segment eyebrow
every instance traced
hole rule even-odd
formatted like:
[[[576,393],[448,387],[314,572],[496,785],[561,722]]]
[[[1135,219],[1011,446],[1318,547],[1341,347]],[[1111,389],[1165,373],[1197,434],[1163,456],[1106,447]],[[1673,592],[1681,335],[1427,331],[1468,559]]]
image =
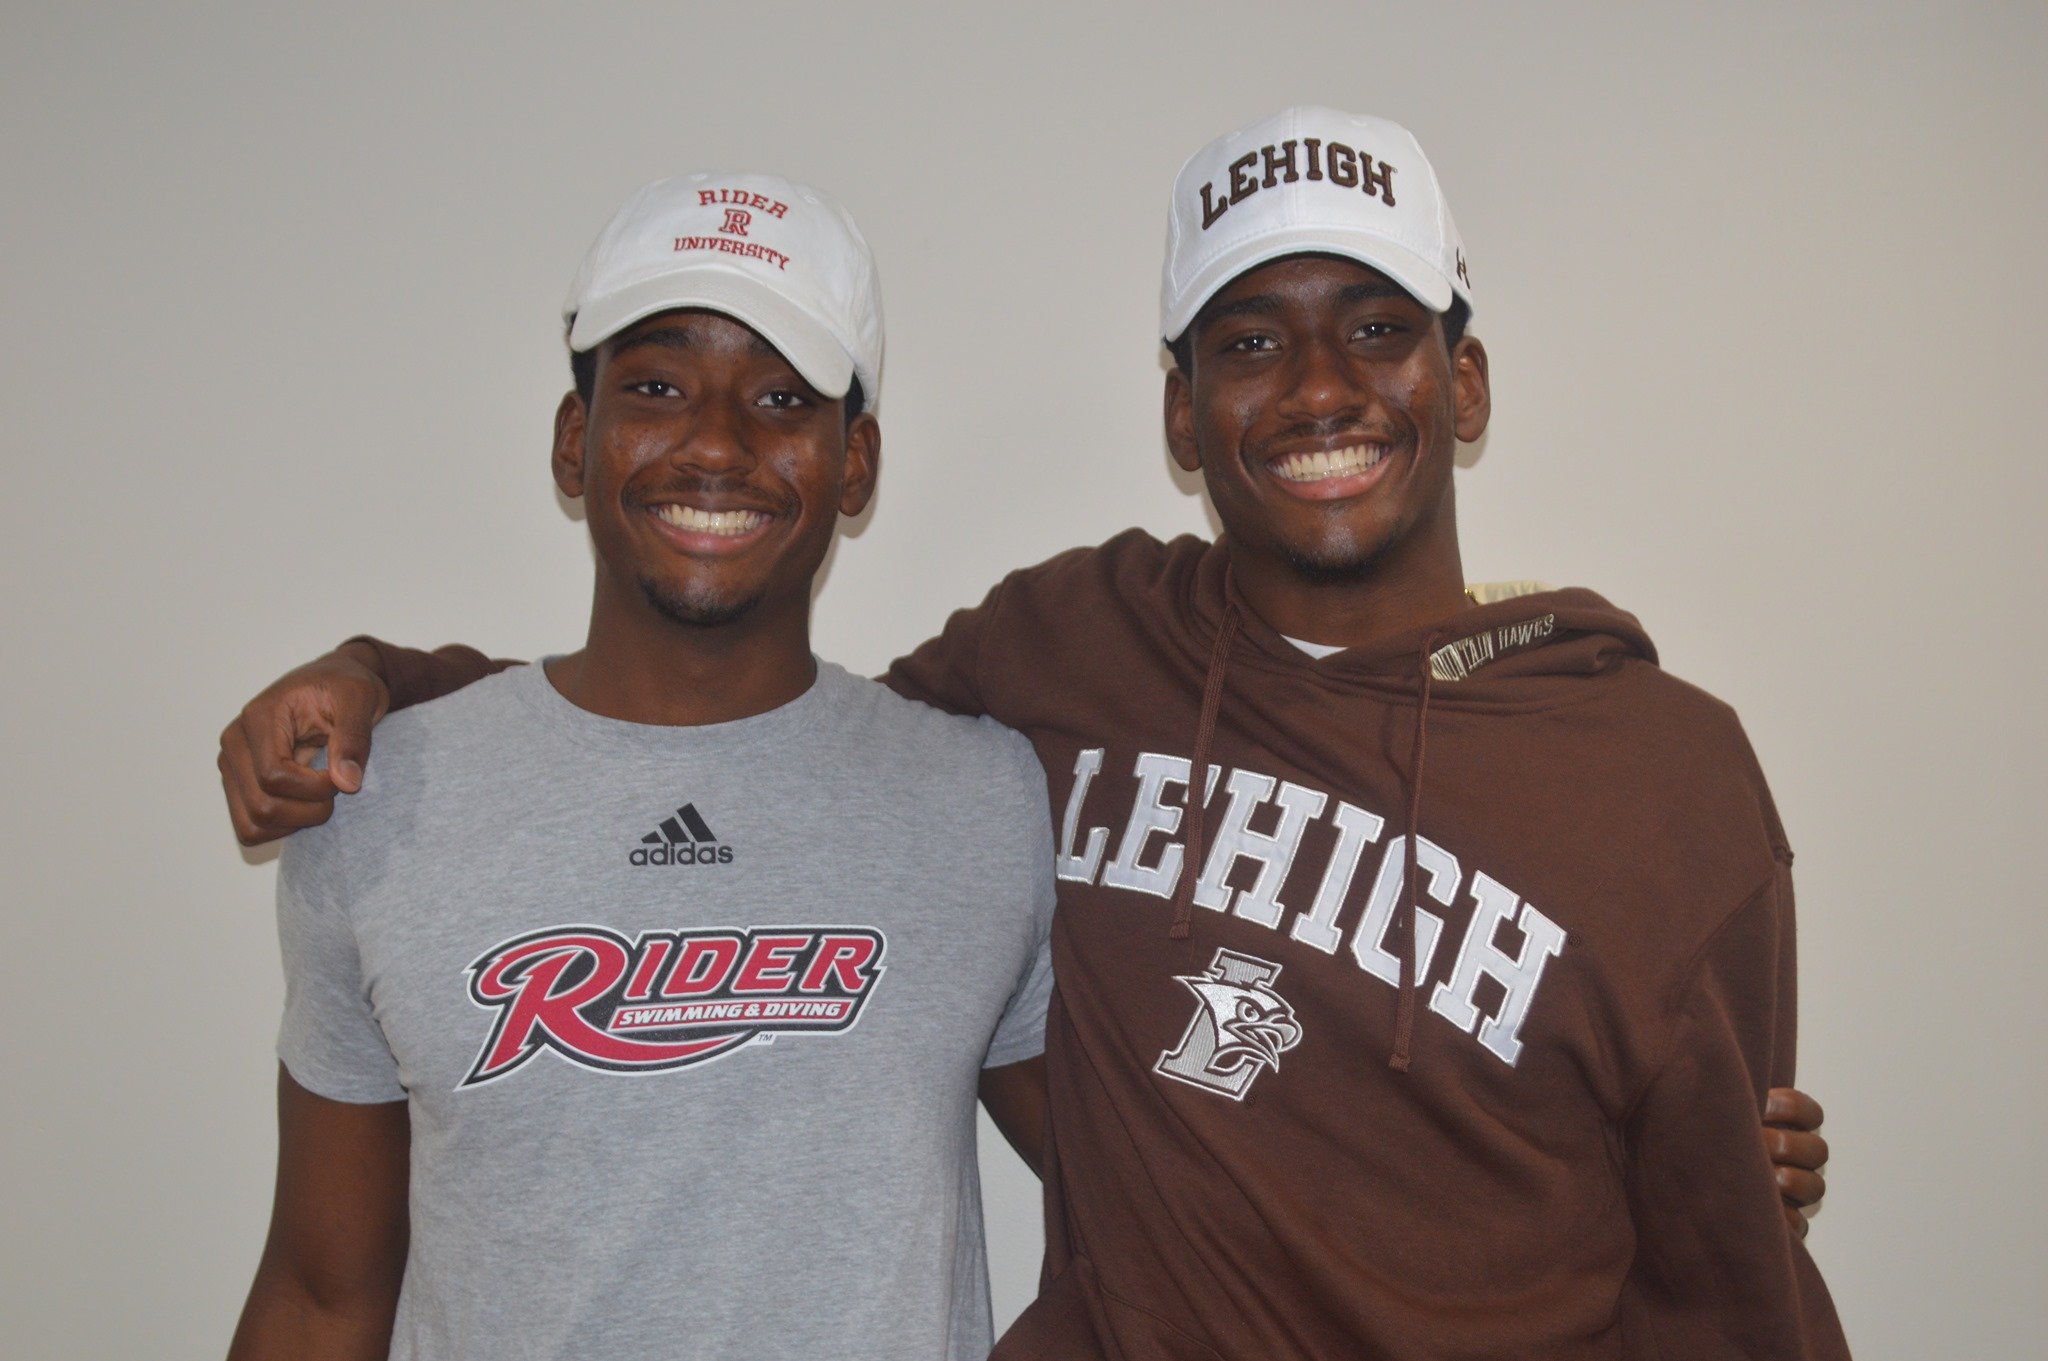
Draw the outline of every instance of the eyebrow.
[[[1348,304],[1383,298],[1407,298],[1411,295],[1404,289],[1390,281],[1357,282],[1346,286],[1340,291],[1339,298],[1340,302]]]
[[[1204,312],[1199,322],[1203,328],[1230,317],[1271,315],[1282,308],[1282,301],[1277,294],[1258,294],[1216,305]],[[1346,285],[1339,291],[1338,300],[1341,305],[1349,306],[1380,298],[1406,298],[1411,296],[1398,285],[1385,281],[1362,281]]]
[[[613,350],[614,356],[622,355],[634,349],[649,346],[684,351],[700,348],[697,338],[688,328],[677,326],[665,326],[637,334],[618,343]],[[749,348],[755,352],[781,358],[780,352],[759,335],[749,331]]]
[[[1282,304],[1277,295],[1260,294],[1209,307],[1199,319],[1201,326],[1205,329],[1212,324],[1232,317],[1269,315],[1279,310]]]

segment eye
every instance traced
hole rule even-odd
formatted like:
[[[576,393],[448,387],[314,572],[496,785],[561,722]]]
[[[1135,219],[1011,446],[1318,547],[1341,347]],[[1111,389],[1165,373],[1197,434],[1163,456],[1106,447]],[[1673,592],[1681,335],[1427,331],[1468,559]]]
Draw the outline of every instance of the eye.
[[[652,397],[662,398],[681,397],[681,390],[674,385],[659,379],[646,379],[628,385],[627,390],[633,392]]]
[[[810,404],[807,398],[802,394],[793,390],[777,389],[765,393],[757,399],[756,405],[778,410],[789,411],[801,409]]]
[[[1275,349],[1278,343],[1275,337],[1265,333],[1252,332],[1232,339],[1223,346],[1224,352],[1249,353],[1265,353]]]
[[[1368,340],[1386,339],[1400,334],[1405,328],[1398,322],[1383,319],[1369,321],[1360,325],[1354,333],[1354,338]]]

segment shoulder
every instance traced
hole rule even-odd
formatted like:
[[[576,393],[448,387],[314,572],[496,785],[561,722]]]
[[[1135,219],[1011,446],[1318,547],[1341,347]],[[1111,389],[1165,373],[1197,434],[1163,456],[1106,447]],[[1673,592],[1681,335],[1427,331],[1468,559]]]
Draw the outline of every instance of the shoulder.
[[[387,741],[421,752],[471,739],[482,732],[501,729],[508,723],[533,714],[533,709],[523,695],[537,673],[533,665],[516,665],[488,675],[443,696],[394,712],[376,727],[375,740],[380,750]]]
[[[319,831],[343,841],[381,838],[410,823],[420,799],[430,796],[446,798],[451,788],[474,788],[474,772],[521,759],[529,745],[516,739],[521,728],[538,721],[534,707],[521,695],[533,671],[524,666],[493,674],[448,695],[392,713],[376,726],[360,791],[337,798],[332,819]]]
[[[1655,770],[1657,780],[1686,811],[1693,826],[1714,838],[1767,847],[1772,858],[1788,864],[1792,853],[1758,757],[1736,710],[1727,702],[1647,661],[1630,661],[1623,695],[1639,737],[1638,763]]]
[[[827,663],[843,692],[839,742],[854,744],[850,756],[857,765],[894,788],[912,791],[916,801],[943,815],[969,806],[1011,816],[1023,810],[1042,817],[1046,799],[1044,774],[1031,743],[1022,734],[988,717],[957,715],[899,695],[881,683],[853,676]]]
[[[519,665],[489,675],[444,696],[393,713],[375,728],[374,749],[378,755],[393,753],[403,760],[430,760],[446,756],[468,745],[499,739],[508,727],[538,721],[538,712],[528,692],[539,673],[534,665]]]
[[[1622,658],[1617,670],[1626,683],[1622,693],[1623,701],[1649,721],[1671,728],[1697,727],[1709,743],[1718,744],[1741,736],[1741,726],[1734,707],[1705,689],[1666,670],[1658,661],[1639,657]]]
[[[1197,608],[1197,599],[1212,587],[1220,589],[1222,548],[1190,534],[1163,541],[1143,530],[1133,528],[1094,547],[1071,550],[1007,576],[993,592],[980,632],[984,670],[1034,677],[1098,666],[1101,649],[1161,633],[1174,634]],[[993,710],[1000,715],[1011,711],[998,705]],[[1002,695],[985,696],[995,705]]]
[[[919,770],[930,768],[968,769],[983,774],[1040,770],[1030,742],[1021,734],[988,717],[953,714],[898,694],[880,682],[852,675],[828,663],[844,691],[843,712],[850,728],[891,752],[890,762]]]

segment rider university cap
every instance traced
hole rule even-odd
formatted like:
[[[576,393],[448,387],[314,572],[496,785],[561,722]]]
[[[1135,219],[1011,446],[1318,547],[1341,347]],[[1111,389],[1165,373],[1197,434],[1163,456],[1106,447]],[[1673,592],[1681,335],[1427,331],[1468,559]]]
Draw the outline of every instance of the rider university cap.
[[[591,245],[563,307],[570,349],[582,352],[650,315],[676,308],[704,308],[732,317],[764,336],[814,388],[828,397],[843,397],[857,375],[870,411],[878,401],[884,344],[879,282],[871,251],[846,209],[817,190],[774,176],[750,173],[699,173],[650,183],[635,192]]]
[[[1176,179],[1170,208],[1161,300],[1161,334],[1170,343],[1177,340],[1208,300],[1248,269],[1291,255],[1313,252],[1346,256],[1381,271],[1434,311],[1447,311],[1456,295],[1471,305],[1471,289],[1461,241],[1434,172],[1412,134],[1392,121],[1312,106],[1294,108],[1210,143],[1186,162]]]

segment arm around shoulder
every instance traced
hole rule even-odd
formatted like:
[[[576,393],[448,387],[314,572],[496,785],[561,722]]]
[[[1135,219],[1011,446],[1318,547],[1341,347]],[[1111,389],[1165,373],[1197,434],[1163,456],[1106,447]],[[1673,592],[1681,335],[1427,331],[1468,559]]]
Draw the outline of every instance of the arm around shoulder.
[[[491,659],[479,650],[463,644],[449,644],[427,651],[391,644],[367,635],[358,635],[342,645],[372,659],[372,664],[388,688],[390,697],[389,708],[395,711],[439,698],[496,673],[525,663],[515,659]]]
[[[879,680],[900,695],[952,713],[977,716],[988,713],[980,681],[980,660],[983,638],[998,608],[1005,583],[998,583],[978,606],[955,610],[939,634],[893,662]]]
[[[243,844],[256,845],[329,820],[337,794],[358,791],[371,745],[371,731],[387,711],[434,699],[517,662],[488,659],[475,650],[456,644],[427,653],[360,636],[286,674],[252,699],[222,733],[217,761],[234,831]],[[309,764],[322,748],[328,757],[325,769]]]
[[[1165,576],[1190,568],[1204,546],[1189,535],[1165,546],[1142,530],[1132,529],[1098,547],[1070,549],[1036,565],[1012,571],[993,586],[979,605],[953,612],[940,634],[896,661],[880,679],[899,694],[954,713],[991,716],[1011,722],[1004,710],[1020,681],[1004,660],[1039,654],[1050,643],[1071,633],[1077,618],[1088,618],[1097,609],[1127,603],[1131,592],[1150,593]]]

